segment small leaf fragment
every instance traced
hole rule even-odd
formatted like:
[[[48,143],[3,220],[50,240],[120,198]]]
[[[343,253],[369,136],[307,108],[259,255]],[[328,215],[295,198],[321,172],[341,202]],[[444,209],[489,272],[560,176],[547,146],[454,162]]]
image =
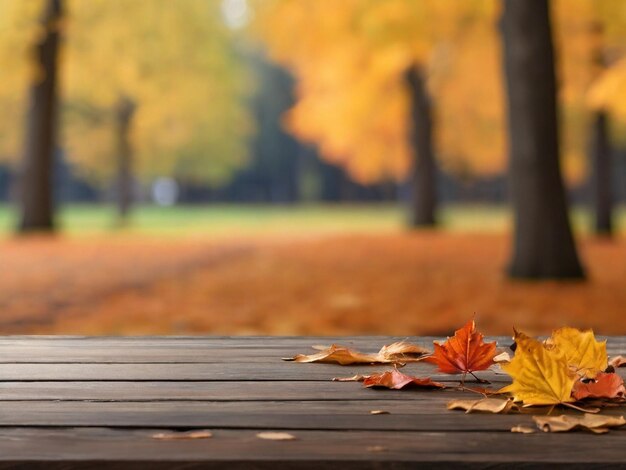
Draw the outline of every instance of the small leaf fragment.
[[[468,387],[466,386],[462,388],[464,390],[476,393],[478,393],[485,396],[485,397],[495,395],[499,395],[505,393],[500,389],[495,389],[484,387],[477,386],[473,387]]]
[[[538,428],[545,432],[566,432],[580,429],[590,431],[596,433],[606,433],[611,428],[623,426],[626,422],[623,416],[614,416],[600,415],[585,413],[582,417],[569,415],[551,416],[532,416]]]
[[[615,368],[623,367],[626,366],[626,357],[620,355],[613,358],[609,361],[609,365]]]
[[[475,411],[505,414],[509,413],[511,411],[518,411],[519,407],[511,400],[506,400],[494,398],[485,398],[478,400],[474,400],[462,399],[450,401],[447,405],[447,410],[463,410],[467,413],[475,412]]]
[[[388,450],[386,447],[378,445],[374,445],[376,446],[371,446],[367,447],[367,450],[370,452],[376,453],[380,452],[384,452]]]
[[[332,381],[341,382],[360,382],[364,381],[367,377],[370,377],[368,375],[364,375],[356,374],[356,375],[349,377],[336,377],[332,378]]]
[[[296,437],[294,435],[284,432],[263,432],[255,434],[257,438],[268,440],[281,441],[296,440]]]
[[[618,375],[614,373],[607,373],[601,372],[593,379],[586,381],[578,380],[574,385],[572,395],[576,400],[581,400],[587,398],[622,399],[626,396],[626,390],[623,379]]]
[[[511,428],[511,432],[516,433],[530,434],[535,433],[535,429],[525,426],[521,425],[517,425]]]
[[[211,432],[204,430],[194,430],[196,431],[178,432],[174,431],[168,432],[161,432],[153,434],[152,437],[153,439],[166,440],[175,440],[198,439],[203,439],[210,438],[213,436]]]
[[[501,353],[494,356],[493,361],[495,363],[507,363],[511,361],[511,358],[508,352],[505,351]]]
[[[456,331],[454,336],[442,344],[434,343],[434,354],[426,358],[425,361],[437,365],[440,372],[451,374],[469,373],[488,369],[494,362],[494,358],[496,354],[496,342],[484,343],[482,334],[477,331],[474,320],[470,320],[464,327]]]
[[[381,410],[371,410],[370,413],[372,415],[379,415],[390,414],[390,412],[389,411]]]

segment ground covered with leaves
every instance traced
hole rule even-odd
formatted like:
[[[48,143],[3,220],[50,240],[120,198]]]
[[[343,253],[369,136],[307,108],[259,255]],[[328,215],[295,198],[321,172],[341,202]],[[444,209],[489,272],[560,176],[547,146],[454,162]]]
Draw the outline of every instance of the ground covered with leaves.
[[[511,324],[530,334],[545,334],[564,324],[583,328],[592,327],[598,334],[626,334],[626,318],[623,314],[626,303],[626,240],[609,241],[587,238],[580,241],[581,254],[590,274],[587,282],[512,282],[502,274],[510,248],[507,235],[416,232],[375,234],[247,237],[235,240],[227,237],[159,238],[140,236],[9,239],[0,240],[0,333],[109,334],[340,334],[449,335],[474,312],[484,334],[511,334]]]

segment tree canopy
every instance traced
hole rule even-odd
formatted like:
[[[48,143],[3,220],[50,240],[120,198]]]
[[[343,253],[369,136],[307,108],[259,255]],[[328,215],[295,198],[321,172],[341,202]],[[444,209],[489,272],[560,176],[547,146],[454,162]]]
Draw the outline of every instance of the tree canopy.
[[[199,0],[128,2],[101,0],[67,0],[67,19],[60,26],[65,37],[61,64],[63,116],[61,125],[62,141],[68,159],[85,174],[101,180],[110,178],[114,168],[115,138],[114,129],[115,109],[120,100],[130,100],[136,108],[131,131],[131,141],[136,158],[136,171],[141,176],[171,175],[193,181],[213,183],[222,182],[246,162],[246,138],[253,129],[246,106],[248,78],[237,52],[233,34],[222,21],[218,3]],[[17,118],[0,122],[0,155],[13,159],[20,153],[25,89],[30,80],[37,79],[37,71],[30,66],[29,47],[38,33],[35,19],[43,6],[41,1],[6,0],[0,4],[0,64],[4,72],[0,102]]]

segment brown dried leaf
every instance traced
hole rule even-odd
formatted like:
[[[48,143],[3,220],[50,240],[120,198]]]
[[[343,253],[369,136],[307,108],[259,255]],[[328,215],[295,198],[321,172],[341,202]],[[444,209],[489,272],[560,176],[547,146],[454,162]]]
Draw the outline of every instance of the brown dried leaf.
[[[367,449],[369,452],[373,452],[375,453],[380,452],[384,452],[388,450],[386,447],[378,445],[374,445],[376,446],[371,446],[367,447]]]
[[[370,413],[372,415],[379,415],[390,414],[390,412],[389,411],[381,410],[371,410]]]
[[[498,395],[506,393],[507,392],[502,392],[502,390],[500,389],[496,389],[484,387],[474,386],[476,387],[469,387],[465,386],[461,389],[463,390],[470,391],[472,392],[481,394],[485,396]]]
[[[296,437],[294,435],[284,432],[262,432],[255,434],[257,438],[268,440],[283,441],[292,440],[296,440]]]
[[[626,357],[620,355],[613,358],[609,360],[609,366],[616,368],[622,367],[626,366]]]
[[[162,432],[153,434],[152,437],[153,439],[166,440],[174,440],[197,439],[203,439],[210,438],[213,436],[211,432],[204,430],[194,430],[196,431],[180,432],[173,431],[169,432]]]
[[[545,432],[565,432],[580,429],[590,431],[596,433],[606,433],[611,428],[623,426],[626,422],[623,416],[610,416],[585,413],[583,417],[567,415],[553,416],[532,416],[538,428]]]
[[[528,434],[535,433],[535,430],[529,427],[521,425],[517,425],[511,428],[511,432],[515,433],[519,433]]]
[[[511,361],[511,358],[508,352],[504,351],[494,356],[493,361],[495,363],[507,363]]]
[[[427,377],[423,378],[406,375],[395,369],[377,374],[366,376],[363,382],[364,387],[381,387],[398,390],[410,386],[415,386],[425,388],[445,388],[445,385],[434,381]]]
[[[414,362],[423,359],[424,356],[430,353],[428,350],[418,345],[412,344],[405,341],[400,341],[382,347],[378,354],[387,359],[396,362]]]
[[[518,411],[519,407],[511,400],[505,400],[494,398],[485,398],[478,400],[469,400],[465,399],[453,400],[448,403],[447,408],[449,410],[463,410],[467,413],[478,411],[483,412],[506,414],[512,411]]]
[[[356,374],[356,375],[349,377],[335,377],[331,380],[333,381],[342,382],[361,382],[365,380],[365,379],[369,377],[368,375],[364,375]]]
[[[402,341],[383,346],[378,353],[372,354],[359,352],[340,345],[333,345],[317,353],[309,355],[299,354],[291,358],[282,358],[286,361],[292,361],[304,363],[336,363],[341,365],[362,364],[388,364],[404,362],[416,362],[422,359],[428,352],[425,348]]]
[[[601,372],[593,379],[585,382],[578,380],[574,385],[572,392],[572,396],[577,400],[588,398],[620,399],[626,397],[626,390],[623,379],[618,375],[614,373],[607,373]]]

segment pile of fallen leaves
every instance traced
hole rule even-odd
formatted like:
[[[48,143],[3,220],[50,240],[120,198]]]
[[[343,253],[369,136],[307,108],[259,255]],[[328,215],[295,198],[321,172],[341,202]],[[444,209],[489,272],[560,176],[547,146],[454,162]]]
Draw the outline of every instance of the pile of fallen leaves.
[[[539,429],[546,432],[559,432],[582,429],[597,433],[607,432],[609,428],[626,424],[624,417],[598,414],[603,408],[620,406],[626,403],[626,391],[623,380],[614,370],[626,364],[626,360],[620,355],[609,361],[606,349],[606,341],[597,341],[592,330],[581,331],[575,328],[565,327],[555,330],[547,340],[540,341],[515,330],[514,342],[510,349],[514,354],[513,360],[507,351],[498,351],[496,342],[485,343],[482,335],[476,328],[475,321],[471,320],[443,343],[434,342],[434,351],[403,341],[384,346],[376,354],[366,354],[342,346],[318,347],[319,352],[309,355],[300,354],[286,360],[301,362],[335,363],[340,365],[363,364],[392,364],[393,369],[380,373],[333,379],[344,382],[355,381],[362,382],[365,387],[379,387],[398,390],[410,387],[434,389],[451,388],[428,377],[417,377],[402,373],[398,368],[410,362],[424,362],[436,365],[440,373],[461,375],[460,385],[454,389],[482,394],[482,399],[455,399],[447,404],[449,410],[463,410],[467,412],[516,413],[528,412],[529,408],[548,411],[543,415],[532,416]],[[468,374],[480,383],[490,384],[474,373],[487,370],[508,374],[512,380],[511,384],[499,389],[465,386]],[[557,407],[565,407],[583,412],[583,416],[571,415],[548,416]],[[524,426],[514,426],[513,432],[532,433],[534,429]]]

